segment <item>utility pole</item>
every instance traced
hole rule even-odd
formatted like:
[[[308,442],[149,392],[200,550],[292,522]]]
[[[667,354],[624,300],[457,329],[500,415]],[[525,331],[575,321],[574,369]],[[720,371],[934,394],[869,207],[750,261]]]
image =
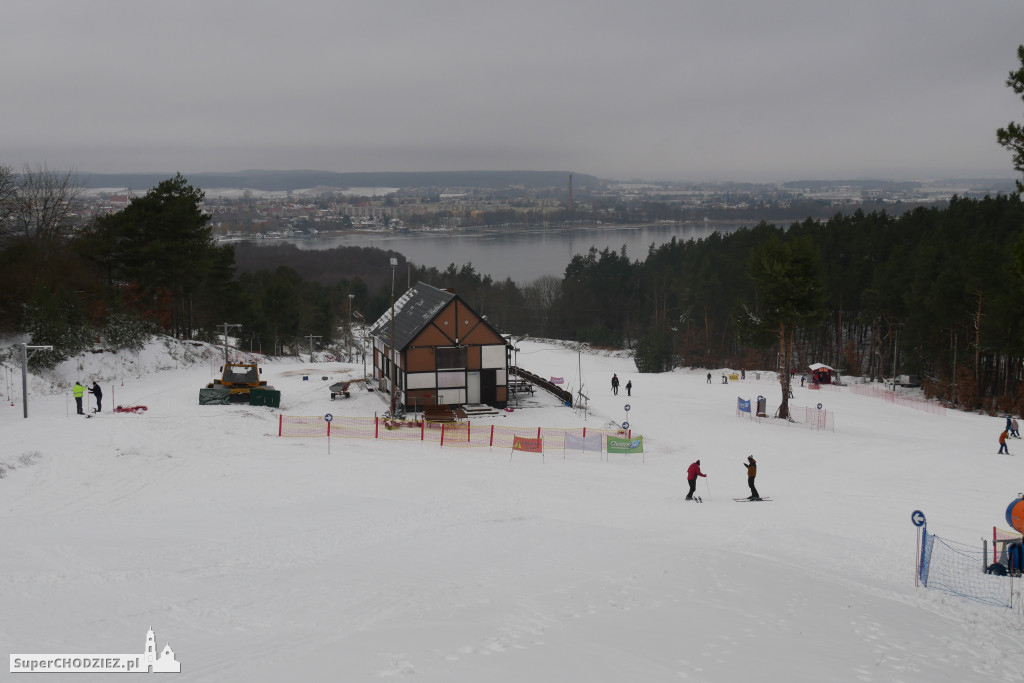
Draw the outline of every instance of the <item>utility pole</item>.
[[[355,295],[350,293],[348,294],[349,304],[348,327],[348,341],[347,348],[348,362],[352,362],[352,350],[354,337],[352,327],[352,318],[353,302]]]
[[[231,328],[241,328],[241,324],[235,324],[223,323],[217,326],[225,328],[223,333],[224,345],[224,363],[226,366],[229,361],[228,356],[228,333]]]
[[[390,352],[390,373],[391,378],[390,385],[390,402],[391,418],[395,419],[396,395],[396,378],[397,380],[395,329],[395,272],[398,262],[397,258],[391,256],[390,263],[392,270],[391,307],[390,330],[390,338],[389,342]]]
[[[315,362],[313,355],[313,341],[314,339],[318,340],[322,338],[321,336],[315,336],[311,334],[306,336],[310,339],[310,361],[311,363]]]
[[[18,344],[21,348],[22,381],[23,405],[23,417],[28,418],[27,381],[27,369],[28,361],[31,356],[27,351],[32,350],[33,352],[44,350],[49,351],[53,351],[53,346],[48,345],[42,346],[30,346],[25,343]]]

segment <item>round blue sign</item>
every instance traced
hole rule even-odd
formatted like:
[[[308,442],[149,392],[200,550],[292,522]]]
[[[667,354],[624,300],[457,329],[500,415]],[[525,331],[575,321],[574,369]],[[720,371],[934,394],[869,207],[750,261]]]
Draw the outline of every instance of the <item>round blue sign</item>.
[[[624,407],[625,411],[629,411],[631,407],[630,404],[626,404]]]
[[[915,510],[912,514],[911,519],[914,526],[919,527],[925,526],[926,522],[925,516],[923,512],[919,510]]]
[[[329,423],[333,420],[333,415],[329,413],[324,415],[324,420]]]
[[[817,405],[817,409],[820,410],[823,408],[822,403],[819,402]]]
[[[629,427],[629,423],[628,421],[624,421],[621,428],[624,430],[628,429]]]

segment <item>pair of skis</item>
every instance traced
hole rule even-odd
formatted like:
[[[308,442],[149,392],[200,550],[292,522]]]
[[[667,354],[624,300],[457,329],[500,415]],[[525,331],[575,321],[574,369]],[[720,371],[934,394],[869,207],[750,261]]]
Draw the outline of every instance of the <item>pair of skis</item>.
[[[770,497],[762,497],[757,499],[745,498],[732,498],[736,502],[768,502],[772,500]],[[685,501],[690,501],[700,503],[704,502],[700,496],[695,496],[688,499],[684,498]]]

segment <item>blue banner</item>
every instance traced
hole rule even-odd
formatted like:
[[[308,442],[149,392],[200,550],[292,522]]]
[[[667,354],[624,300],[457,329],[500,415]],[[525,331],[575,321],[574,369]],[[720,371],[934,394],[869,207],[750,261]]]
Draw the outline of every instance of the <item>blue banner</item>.
[[[741,398],[737,398],[737,409],[738,411],[750,413],[751,409],[751,404],[750,400],[745,400]]]

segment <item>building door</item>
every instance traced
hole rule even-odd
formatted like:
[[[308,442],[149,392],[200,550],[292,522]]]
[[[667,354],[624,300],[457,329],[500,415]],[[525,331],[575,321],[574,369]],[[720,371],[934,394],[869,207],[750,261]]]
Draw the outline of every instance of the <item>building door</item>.
[[[479,371],[471,371],[467,373],[466,379],[467,385],[467,398],[466,402],[472,404],[480,403],[481,393],[481,380]]]
[[[493,369],[480,371],[480,402],[486,404],[493,405],[497,403],[497,370]]]

